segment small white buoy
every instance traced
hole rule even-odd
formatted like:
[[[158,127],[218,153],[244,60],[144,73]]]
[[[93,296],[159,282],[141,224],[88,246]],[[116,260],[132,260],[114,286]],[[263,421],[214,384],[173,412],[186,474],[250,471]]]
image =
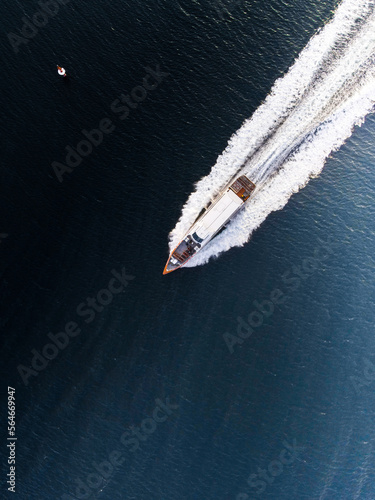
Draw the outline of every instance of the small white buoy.
[[[58,74],[61,76],[65,77],[67,76],[66,73],[65,69],[57,65],[58,70]]]

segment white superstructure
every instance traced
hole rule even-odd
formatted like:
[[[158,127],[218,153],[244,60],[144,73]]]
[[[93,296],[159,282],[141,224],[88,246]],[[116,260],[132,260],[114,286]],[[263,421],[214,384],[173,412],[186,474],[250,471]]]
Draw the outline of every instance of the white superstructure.
[[[197,221],[188,232],[196,239],[194,235],[195,233],[202,241],[211,239],[235,214],[243,205],[243,201],[229,188],[228,189],[218,200],[218,201],[209,207],[202,218]]]

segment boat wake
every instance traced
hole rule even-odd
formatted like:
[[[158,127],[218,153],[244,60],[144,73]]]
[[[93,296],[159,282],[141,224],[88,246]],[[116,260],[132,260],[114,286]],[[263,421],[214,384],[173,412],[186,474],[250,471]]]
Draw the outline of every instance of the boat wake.
[[[196,255],[185,267],[191,267],[204,264],[210,259],[235,246],[242,246],[249,240],[252,233],[266,218],[271,212],[283,208],[292,194],[306,185],[310,178],[321,173],[328,155],[340,147],[351,134],[355,125],[361,125],[366,115],[375,109],[375,0],[343,0],[337,9],[332,20],[312,38],[285,76],[276,81],[265,101],[231,138],[226,149],[218,158],[209,175],[200,180],[183,208],[181,218],[170,234],[170,251],[176,246],[204,207],[235,177],[244,173],[258,186],[244,209],[230,223],[226,229]]]

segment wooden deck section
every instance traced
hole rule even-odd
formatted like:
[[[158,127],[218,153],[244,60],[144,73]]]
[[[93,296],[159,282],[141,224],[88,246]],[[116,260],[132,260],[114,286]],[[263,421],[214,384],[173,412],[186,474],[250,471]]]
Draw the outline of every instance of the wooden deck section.
[[[230,187],[230,188],[241,200],[246,201],[249,197],[251,193],[255,188],[256,187],[254,183],[249,180],[245,175],[243,175],[238,178]]]
[[[195,245],[191,245],[192,241],[192,239],[188,246],[188,244],[184,239],[180,244],[175,250],[172,255],[182,264],[183,263],[193,255],[196,251]]]

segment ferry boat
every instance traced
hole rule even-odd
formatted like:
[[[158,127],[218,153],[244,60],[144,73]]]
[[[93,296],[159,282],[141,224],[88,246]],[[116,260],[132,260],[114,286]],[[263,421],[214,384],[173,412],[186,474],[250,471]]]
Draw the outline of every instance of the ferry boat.
[[[171,253],[165,266],[163,274],[167,274],[178,269],[183,266],[214,238],[237,213],[243,207],[255,188],[255,184],[244,175],[239,177],[223,191],[209,207],[203,210],[189,230],[177,246]]]

